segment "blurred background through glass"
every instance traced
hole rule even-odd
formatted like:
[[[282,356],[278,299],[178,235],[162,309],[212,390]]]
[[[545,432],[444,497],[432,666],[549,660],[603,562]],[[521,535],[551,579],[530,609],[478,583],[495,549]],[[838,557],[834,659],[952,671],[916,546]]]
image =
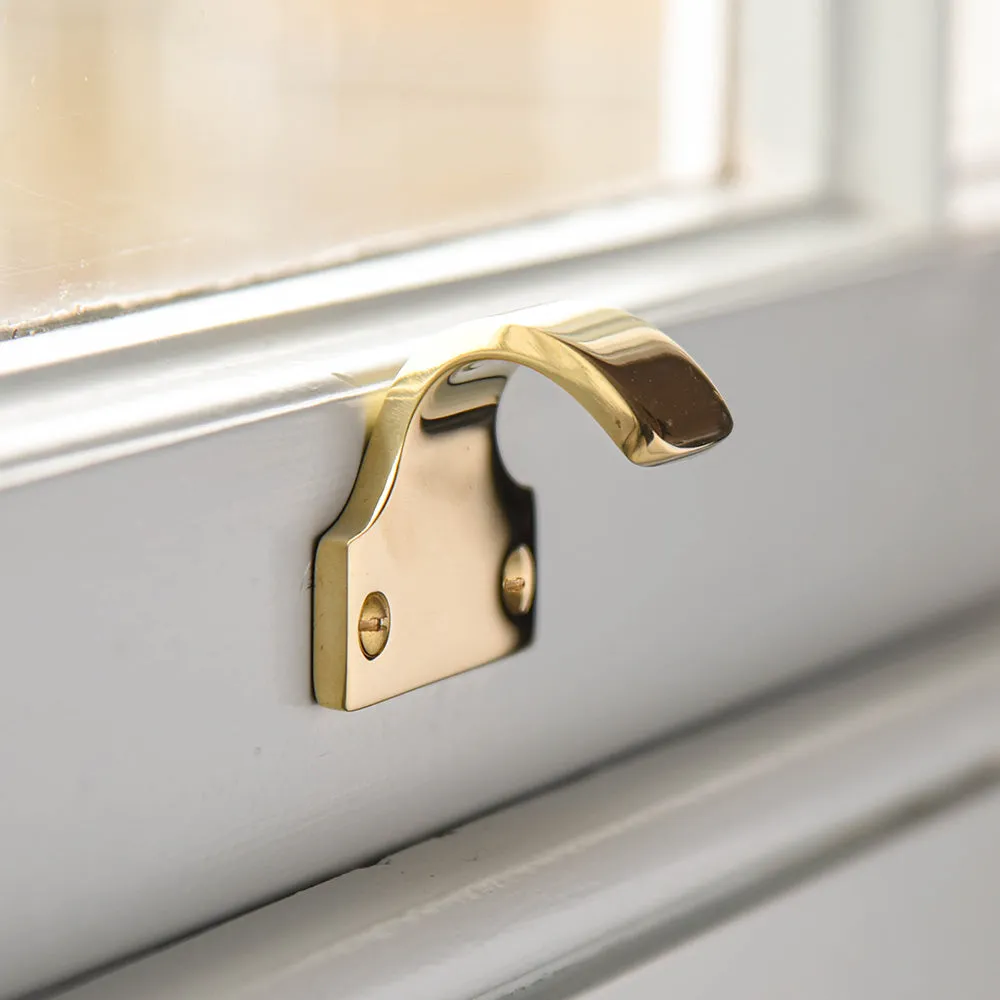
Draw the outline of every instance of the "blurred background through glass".
[[[117,306],[272,277],[664,185],[704,187],[727,174],[731,0],[220,0],[7,0],[0,33],[0,136],[4,152],[0,196],[0,327],[28,334],[34,324],[103,306]]]

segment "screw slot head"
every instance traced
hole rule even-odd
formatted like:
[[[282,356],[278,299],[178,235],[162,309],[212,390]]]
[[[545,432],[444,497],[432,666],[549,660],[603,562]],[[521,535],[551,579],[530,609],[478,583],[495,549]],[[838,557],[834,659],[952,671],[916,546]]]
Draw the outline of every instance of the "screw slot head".
[[[504,563],[502,573],[501,594],[504,606],[511,616],[519,616],[529,613],[533,604],[535,589],[535,567],[532,552],[527,545],[521,544],[509,553]]]
[[[377,591],[368,594],[363,602],[358,622],[358,638],[363,653],[367,659],[373,659],[381,653],[388,642],[391,620],[389,604],[384,594]]]

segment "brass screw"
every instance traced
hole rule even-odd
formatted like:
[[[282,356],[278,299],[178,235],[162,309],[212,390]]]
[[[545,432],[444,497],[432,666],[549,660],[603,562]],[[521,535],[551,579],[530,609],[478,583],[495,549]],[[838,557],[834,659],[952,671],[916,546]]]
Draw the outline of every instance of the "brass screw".
[[[502,571],[501,594],[504,606],[510,615],[519,616],[529,612],[533,603],[535,591],[535,568],[533,556],[529,547],[523,543],[510,552],[506,558]]]
[[[389,604],[384,594],[377,591],[368,594],[362,605],[358,623],[358,633],[360,646],[367,659],[374,659],[382,652],[388,641],[391,622]]]

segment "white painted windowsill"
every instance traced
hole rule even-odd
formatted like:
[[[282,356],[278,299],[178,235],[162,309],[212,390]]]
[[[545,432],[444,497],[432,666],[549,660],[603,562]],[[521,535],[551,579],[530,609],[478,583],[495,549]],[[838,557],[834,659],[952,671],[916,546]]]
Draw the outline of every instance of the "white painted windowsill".
[[[669,209],[636,202],[625,216],[616,208],[616,239],[602,232],[602,210],[429,249],[62,328],[3,344],[0,355],[0,489],[291,412],[381,390],[420,339],[463,320],[560,299],[595,301],[623,307],[667,327],[677,322],[911,266],[935,251],[935,244],[891,223],[834,206],[793,206],[774,213],[766,197],[742,195]],[[678,211],[693,224],[686,232]],[[732,215],[741,202],[751,210]]]

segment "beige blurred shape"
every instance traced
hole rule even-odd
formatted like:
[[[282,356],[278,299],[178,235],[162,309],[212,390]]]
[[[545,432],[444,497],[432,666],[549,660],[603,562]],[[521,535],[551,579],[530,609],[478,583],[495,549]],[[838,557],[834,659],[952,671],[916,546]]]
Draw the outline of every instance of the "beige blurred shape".
[[[657,183],[662,0],[214,0],[8,0],[0,8],[0,330],[23,334],[56,319],[299,271],[633,191]]]

